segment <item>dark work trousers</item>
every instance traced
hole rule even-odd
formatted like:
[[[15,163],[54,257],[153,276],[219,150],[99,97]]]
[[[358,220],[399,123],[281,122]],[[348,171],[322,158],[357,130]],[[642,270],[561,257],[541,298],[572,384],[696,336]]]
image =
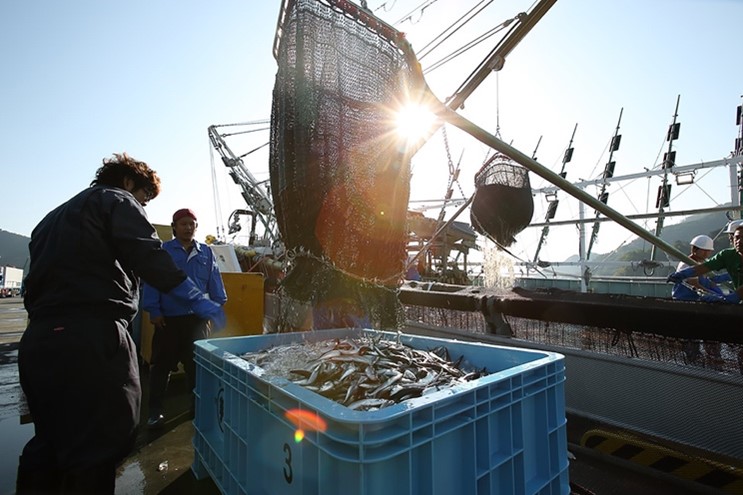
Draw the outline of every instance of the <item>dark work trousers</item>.
[[[141,391],[135,345],[127,330],[128,322],[91,318],[64,317],[56,319],[47,318],[31,321],[21,340],[18,358],[20,380],[34,424],[35,434],[23,449],[18,468],[17,494],[44,493],[79,493],[114,494],[116,467],[133,448],[140,415]]]
[[[195,315],[185,315],[181,316],[172,316],[164,318],[165,325],[156,329],[153,336],[150,375],[149,416],[153,417],[164,413],[163,403],[169,380],[170,372],[178,370],[178,362],[182,363],[188,379],[189,390],[193,390],[195,383],[195,366],[193,358],[194,348],[193,343],[197,340],[207,338],[209,334],[208,320],[201,319]]]

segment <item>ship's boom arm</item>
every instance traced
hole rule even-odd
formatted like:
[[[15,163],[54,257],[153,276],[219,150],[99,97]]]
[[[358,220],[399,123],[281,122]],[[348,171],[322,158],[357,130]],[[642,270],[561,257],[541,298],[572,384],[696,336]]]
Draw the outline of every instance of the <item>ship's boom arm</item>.
[[[269,191],[265,185],[257,180],[245,165],[241,157],[235,155],[217,130],[215,125],[208,126],[208,135],[214,149],[218,152],[232,179],[241,188],[241,194],[246,203],[253,211],[264,226],[268,237],[273,241],[277,241],[276,224],[272,202]]]
[[[491,72],[500,70],[505,62],[506,57],[531,30],[555,3],[558,0],[542,0],[528,13],[522,13],[517,16],[517,23],[512,29],[491,52],[488,56],[447,102],[448,107],[455,110],[461,107],[465,101],[486,78]]]

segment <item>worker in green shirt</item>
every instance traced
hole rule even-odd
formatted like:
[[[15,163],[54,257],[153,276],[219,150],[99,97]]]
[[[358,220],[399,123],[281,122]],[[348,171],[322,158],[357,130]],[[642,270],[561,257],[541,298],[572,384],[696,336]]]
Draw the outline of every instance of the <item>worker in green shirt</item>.
[[[714,270],[720,270],[725,269],[729,274],[735,290],[729,294],[721,298],[721,301],[735,304],[740,303],[743,291],[743,251],[743,223],[736,228],[732,238],[734,247],[722,250],[702,263],[674,272],[668,276],[667,281],[675,283],[679,283],[690,277],[697,277]]]

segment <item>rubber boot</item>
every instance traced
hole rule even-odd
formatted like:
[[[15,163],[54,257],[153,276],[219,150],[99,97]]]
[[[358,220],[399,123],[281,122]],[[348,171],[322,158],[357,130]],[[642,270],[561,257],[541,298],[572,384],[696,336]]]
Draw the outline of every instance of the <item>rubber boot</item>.
[[[164,400],[169,381],[170,373],[169,369],[153,364],[150,369],[149,411],[148,423],[147,424],[148,428],[156,428],[161,427],[164,423]]]

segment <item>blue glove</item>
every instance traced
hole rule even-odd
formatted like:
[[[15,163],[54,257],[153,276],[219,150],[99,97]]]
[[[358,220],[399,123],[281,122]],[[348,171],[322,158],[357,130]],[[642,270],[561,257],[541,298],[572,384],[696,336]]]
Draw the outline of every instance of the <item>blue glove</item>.
[[[725,302],[725,297],[721,295],[713,294],[705,294],[701,296],[699,300],[703,302],[709,302],[716,303]]]
[[[731,277],[729,273],[725,273],[717,275],[710,277],[710,278],[713,282],[718,283],[730,282],[732,281]]]
[[[191,279],[187,277],[183,282],[174,288],[168,293],[169,295],[188,302],[192,311],[201,318],[213,321],[215,332],[226,326],[226,317],[221,305],[208,299],[204,293],[197,287]]]
[[[734,291],[724,297],[725,302],[733,304],[737,304],[741,302],[741,299],[737,291]]]
[[[720,296],[724,295],[723,294],[722,290],[710,279],[705,276],[698,276],[698,283],[709,291],[714,293]]]
[[[691,277],[696,276],[695,267],[691,266],[671,274],[667,278],[667,282],[675,283],[679,283],[686,279]]]

